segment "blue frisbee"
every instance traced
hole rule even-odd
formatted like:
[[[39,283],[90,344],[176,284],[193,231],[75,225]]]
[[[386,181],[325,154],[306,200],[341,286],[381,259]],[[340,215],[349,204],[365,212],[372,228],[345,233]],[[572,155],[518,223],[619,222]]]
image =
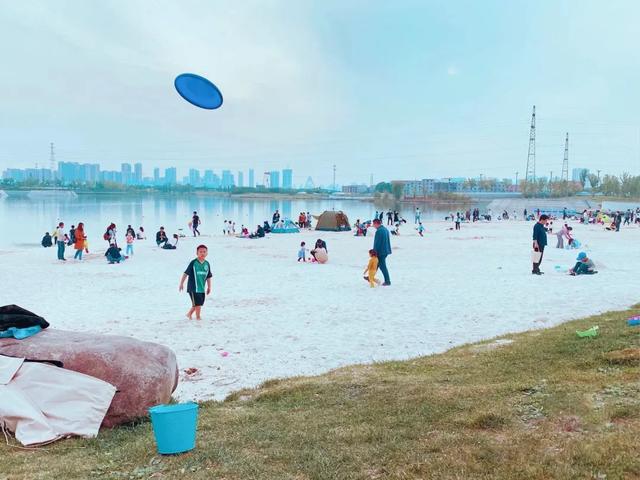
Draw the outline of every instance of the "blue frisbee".
[[[185,73],[176,77],[174,84],[176,89],[182,98],[196,106],[205,109],[217,109],[223,104],[223,98],[221,92],[214,84],[204,77],[195,74]]]

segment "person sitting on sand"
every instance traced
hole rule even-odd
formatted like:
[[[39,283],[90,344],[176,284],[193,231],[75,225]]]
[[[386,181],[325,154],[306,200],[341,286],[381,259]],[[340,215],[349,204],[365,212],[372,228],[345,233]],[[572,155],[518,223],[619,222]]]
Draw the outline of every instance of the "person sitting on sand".
[[[418,222],[418,227],[416,229],[421,237],[423,237],[423,233],[425,229],[422,223],[420,222]]]
[[[268,221],[265,220],[263,226],[263,233],[270,233],[272,229],[268,222]]]
[[[173,234],[174,244],[169,243],[169,241],[166,241],[163,246],[162,248],[165,249],[169,250],[173,250],[177,248],[177,243],[178,245],[179,238],[178,234]]]
[[[109,264],[119,263],[125,259],[121,254],[121,249],[117,247],[115,243],[111,243],[110,246],[105,253],[105,255]]]
[[[260,225],[257,225],[257,228],[255,232],[248,237],[251,238],[262,238],[265,236],[265,232],[264,228]]]
[[[318,239],[315,244],[314,248],[310,253],[314,260],[317,261],[316,255],[315,254],[318,249],[323,248],[325,251],[325,253],[328,253],[327,246],[325,241],[321,239]]]
[[[588,274],[594,274],[598,273],[595,269],[595,265],[593,261],[589,258],[585,252],[580,252],[577,258],[577,262],[573,268],[569,272],[572,276]]]
[[[141,225],[136,235],[137,240],[144,240],[146,239],[146,235],[143,227]]]
[[[52,247],[53,243],[51,235],[50,236],[49,232],[46,232],[41,241],[41,245],[46,248],[48,247]]]
[[[161,226],[159,231],[156,234],[156,243],[158,247],[162,246],[162,247],[168,242],[168,238],[167,237],[163,226]]]

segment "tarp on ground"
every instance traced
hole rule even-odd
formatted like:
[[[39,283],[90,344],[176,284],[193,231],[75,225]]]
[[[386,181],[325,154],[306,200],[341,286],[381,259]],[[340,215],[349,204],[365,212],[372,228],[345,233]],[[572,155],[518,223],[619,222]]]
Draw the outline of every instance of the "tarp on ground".
[[[272,227],[271,233],[299,233],[299,229],[294,222],[293,223],[290,219],[286,219],[282,222],[278,223]]]
[[[350,231],[351,229],[347,216],[341,211],[324,211],[317,219],[315,230],[324,231]]]
[[[25,446],[46,443],[72,435],[95,438],[116,391],[113,385],[93,377],[61,368],[41,363],[26,363],[23,358],[16,358],[0,355],[0,422],[15,434],[17,440]]]

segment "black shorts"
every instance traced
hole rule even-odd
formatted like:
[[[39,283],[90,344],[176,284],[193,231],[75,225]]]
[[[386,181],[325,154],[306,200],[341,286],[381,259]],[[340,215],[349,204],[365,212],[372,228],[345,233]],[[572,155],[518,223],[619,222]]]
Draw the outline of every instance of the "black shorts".
[[[189,296],[190,296],[192,302],[192,306],[194,307],[203,305],[205,301],[205,293],[201,293],[189,292]]]

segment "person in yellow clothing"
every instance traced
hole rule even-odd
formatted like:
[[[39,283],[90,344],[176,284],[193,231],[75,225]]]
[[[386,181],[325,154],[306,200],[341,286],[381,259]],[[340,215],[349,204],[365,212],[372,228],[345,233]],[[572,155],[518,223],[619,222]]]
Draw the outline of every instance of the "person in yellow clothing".
[[[370,283],[371,288],[374,288],[376,284],[380,285],[380,281],[375,278],[375,275],[378,269],[378,259],[376,250],[370,249],[369,252],[370,258],[367,266],[364,271],[364,279]]]

